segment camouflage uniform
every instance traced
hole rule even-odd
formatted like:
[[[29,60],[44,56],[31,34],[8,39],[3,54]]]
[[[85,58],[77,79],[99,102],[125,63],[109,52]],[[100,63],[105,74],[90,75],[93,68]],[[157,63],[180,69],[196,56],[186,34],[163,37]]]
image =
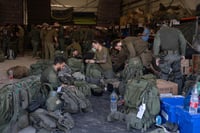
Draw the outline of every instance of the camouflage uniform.
[[[55,89],[61,85],[61,83],[58,78],[57,74],[58,74],[56,70],[55,70],[53,66],[50,66],[46,69],[45,69],[41,76],[40,81],[41,79],[41,83],[48,83]]]
[[[160,78],[165,80],[169,80],[170,75],[173,74],[174,78],[173,81],[177,83],[178,85],[178,90],[179,94],[181,94],[182,86],[182,82],[181,63],[181,56],[185,56],[186,42],[186,41],[183,35],[178,29],[169,27],[167,26],[162,26],[158,32],[156,33],[154,41],[153,51],[154,56],[160,58],[160,60],[159,67],[161,71],[160,74]]]

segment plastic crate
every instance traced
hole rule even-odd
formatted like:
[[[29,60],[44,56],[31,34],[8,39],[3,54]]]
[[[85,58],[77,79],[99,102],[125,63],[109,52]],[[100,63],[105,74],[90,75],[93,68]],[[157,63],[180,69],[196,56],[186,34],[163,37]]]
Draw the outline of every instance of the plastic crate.
[[[171,97],[169,98],[161,98],[161,111],[162,121],[163,123],[167,121],[173,123],[177,123],[176,110],[177,106],[183,106],[184,102],[184,97]]]
[[[191,114],[186,110],[181,107],[177,107],[176,111],[177,119],[178,124],[180,133],[200,133],[200,113],[196,114],[191,115],[193,114]]]

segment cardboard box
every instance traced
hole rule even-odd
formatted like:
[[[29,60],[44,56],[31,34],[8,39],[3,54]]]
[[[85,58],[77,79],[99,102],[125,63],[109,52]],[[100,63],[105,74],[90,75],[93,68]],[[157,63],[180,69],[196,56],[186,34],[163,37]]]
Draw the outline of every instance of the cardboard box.
[[[178,84],[174,83],[175,82],[168,81],[161,79],[157,79],[156,81],[157,87],[159,91],[160,94],[171,93],[174,95],[177,95],[178,93]]]

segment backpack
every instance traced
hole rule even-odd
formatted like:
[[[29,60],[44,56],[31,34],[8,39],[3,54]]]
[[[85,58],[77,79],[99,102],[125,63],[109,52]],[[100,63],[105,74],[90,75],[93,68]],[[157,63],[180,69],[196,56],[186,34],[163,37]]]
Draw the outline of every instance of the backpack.
[[[44,133],[44,131],[51,132],[62,132],[66,133],[70,131],[68,130],[74,127],[74,121],[70,114],[66,112],[67,113],[63,113],[58,110],[53,112],[45,110],[41,108],[40,108],[35,111],[31,113],[30,114],[30,121],[34,128],[35,128],[41,132],[42,133]]]
[[[141,59],[138,57],[133,57],[135,58],[130,58],[127,63],[127,64],[121,74],[121,78],[122,80],[119,85],[119,93],[122,95],[124,95],[126,87],[128,81],[132,79],[139,78],[143,75],[143,65]]]
[[[20,79],[24,77],[30,76],[29,75],[29,69],[27,67],[23,66],[16,66],[9,68],[7,71],[8,75],[9,73],[9,71],[12,70],[13,72],[13,78]]]
[[[83,60],[74,58],[69,58],[67,61],[67,65],[70,67],[73,72],[79,72],[77,71],[83,72],[84,70],[84,65]]]
[[[128,80],[138,77],[137,78],[143,75],[142,68],[143,70],[143,65],[140,58],[139,57],[136,57],[129,59],[127,64],[122,72],[122,76],[121,74],[123,80],[125,81],[129,81]]]
[[[62,93],[61,98],[64,102],[63,104],[63,108],[64,112],[74,113],[89,111],[91,109],[91,105],[90,101],[86,98],[82,92],[78,90],[75,86],[70,85],[68,86],[64,86],[62,89]]]
[[[74,85],[76,86],[78,90],[82,92],[86,97],[89,96],[91,96],[91,89],[89,85],[86,81],[74,81]]]
[[[28,112],[25,110],[28,108],[29,102],[30,104],[32,100],[38,99],[38,98],[40,95],[40,78],[35,76],[33,76],[26,78],[22,79],[18,82],[10,84],[3,86],[0,90],[0,101],[1,99],[0,106],[0,132],[3,133],[15,133],[21,129],[26,127],[29,123],[28,118]]]
[[[86,74],[85,72],[86,77],[86,81],[90,83],[100,85],[100,80],[102,79],[102,75],[101,68],[100,69],[99,65],[95,64],[87,64],[86,69]]]
[[[144,79],[137,80],[135,79],[132,79],[127,83],[126,90],[124,98],[125,102],[125,105],[128,109],[128,113],[126,117],[126,121],[128,129],[131,127],[137,129],[141,129],[139,130],[145,131],[153,124],[155,123],[155,117],[160,111],[160,102],[159,93],[157,89],[155,84],[151,84],[153,83],[148,80]],[[137,116],[137,114],[142,104],[144,104],[146,105],[146,109],[144,112],[143,117],[142,115],[139,119]]]

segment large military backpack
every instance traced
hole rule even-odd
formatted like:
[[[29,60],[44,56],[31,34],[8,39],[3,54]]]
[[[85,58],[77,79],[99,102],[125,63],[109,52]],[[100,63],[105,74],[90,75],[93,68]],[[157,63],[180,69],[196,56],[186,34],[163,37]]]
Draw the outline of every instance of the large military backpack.
[[[81,112],[90,111],[91,107],[91,103],[90,102],[81,91],[79,91],[76,87],[72,85],[67,85],[69,86],[64,86],[62,89],[62,94],[61,98],[64,102],[63,106],[63,110],[64,112],[75,113]]]
[[[129,128],[131,127],[136,129],[140,129],[144,131],[148,128],[153,124],[155,123],[155,117],[160,111],[160,104],[159,93],[155,85],[150,81],[145,79],[135,80],[137,79],[133,79],[129,81],[126,87],[126,90],[124,98],[125,100],[125,105],[128,109],[128,113],[129,112],[126,118],[127,126]],[[146,106],[143,114],[142,115],[142,110],[144,106]]]
[[[127,64],[122,72],[122,79],[125,81],[127,81],[131,79],[141,77],[143,74],[142,69],[143,71],[143,65],[140,58],[139,57],[136,57],[129,59],[127,63]]]
[[[26,78],[22,79],[18,82],[6,85],[0,89],[0,132],[3,133],[15,133],[19,131],[20,129],[24,128],[29,125],[28,117],[28,113],[26,110],[31,102],[36,99],[38,99],[42,100],[43,99],[39,98],[40,94],[40,80],[39,76],[33,76]]]
[[[101,67],[100,69],[99,65],[95,64],[87,64],[86,69],[86,75],[85,73],[86,77],[86,80],[87,82],[99,85],[100,84],[100,80],[102,79]]]
[[[75,58],[69,58],[67,61],[67,65],[70,67],[73,72],[79,72],[77,71],[82,72],[84,71],[84,65],[83,60]]]

